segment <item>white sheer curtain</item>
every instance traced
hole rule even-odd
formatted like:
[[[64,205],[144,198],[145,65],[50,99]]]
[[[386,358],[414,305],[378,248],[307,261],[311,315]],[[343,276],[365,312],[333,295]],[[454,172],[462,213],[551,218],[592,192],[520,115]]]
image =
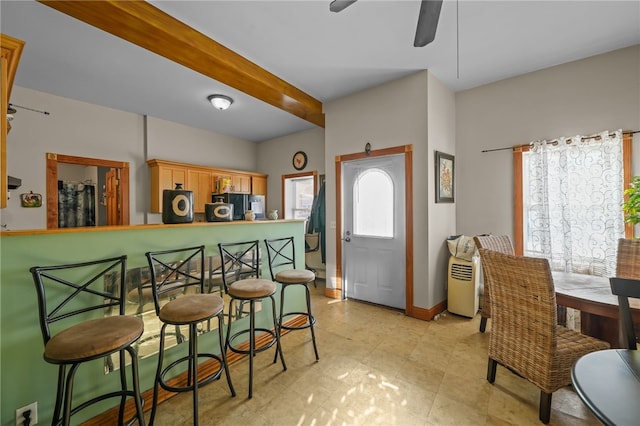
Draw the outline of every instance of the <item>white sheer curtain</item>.
[[[553,142],[543,141],[532,142],[530,151],[523,156],[523,170],[525,255],[548,258],[553,270],[608,276],[614,276],[617,240],[624,237],[624,221],[621,205],[623,201],[623,175],[622,130],[612,132],[607,131],[590,137],[577,136],[559,139]]]

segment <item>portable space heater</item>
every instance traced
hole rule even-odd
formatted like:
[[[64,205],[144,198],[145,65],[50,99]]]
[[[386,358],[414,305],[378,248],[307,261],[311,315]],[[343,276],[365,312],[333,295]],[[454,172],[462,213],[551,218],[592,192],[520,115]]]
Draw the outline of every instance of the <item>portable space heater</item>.
[[[448,272],[448,311],[452,313],[471,318],[478,312],[479,306],[479,276],[478,272],[479,258],[475,257],[470,261],[465,260],[451,256],[449,261]]]

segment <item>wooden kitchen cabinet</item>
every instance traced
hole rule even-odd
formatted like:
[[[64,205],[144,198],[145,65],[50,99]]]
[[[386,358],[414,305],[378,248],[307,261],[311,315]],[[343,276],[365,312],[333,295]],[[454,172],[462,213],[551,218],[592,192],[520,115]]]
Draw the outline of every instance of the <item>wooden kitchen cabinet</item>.
[[[267,195],[267,178],[262,176],[251,176],[251,194],[256,195]]]
[[[223,192],[242,193],[251,193],[251,175],[229,174],[214,174],[214,192],[225,193]]]
[[[213,181],[213,176],[212,172],[204,170],[190,169],[188,171],[188,175],[187,179],[188,183],[185,187],[185,189],[193,191],[194,213],[205,213],[205,203],[212,203]]]
[[[211,203],[212,193],[223,192],[231,192],[261,195],[266,195],[266,189],[267,175],[251,172],[243,172],[235,170],[216,168],[155,159],[146,161],[150,168],[151,196],[150,213],[162,213],[162,195],[164,189],[175,189],[175,183],[182,183],[184,189],[192,191],[194,198],[194,213],[205,213],[205,204]],[[225,179],[230,180],[230,188],[226,190],[220,187]],[[254,184],[258,192],[252,191]]]
[[[241,193],[247,193],[247,194],[251,193],[251,176],[245,175],[231,175],[232,187],[232,192]]]
[[[155,213],[162,213],[162,203],[163,191],[166,189],[175,189],[177,183],[180,183],[186,189],[188,185],[188,168],[177,163],[161,162],[151,159],[148,163],[150,167],[151,183],[150,212]]]

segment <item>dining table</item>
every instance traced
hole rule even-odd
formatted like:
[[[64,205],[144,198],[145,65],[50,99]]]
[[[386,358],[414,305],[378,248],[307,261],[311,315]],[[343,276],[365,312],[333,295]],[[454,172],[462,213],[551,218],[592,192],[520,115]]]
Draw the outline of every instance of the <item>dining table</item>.
[[[620,348],[624,347],[619,324],[619,309],[617,296],[612,294],[608,277],[574,273],[560,272],[552,272],[556,296],[557,305],[575,309],[580,311],[580,330],[584,334],[599,338],[610,343],[612,348]],[[640,323],[640,301],[635,299],[629,299],[634,323]]]
[[[625,349],[611,349],[593,352],[583,356],[574,363],[571,372],[571,377],[574,389],[584,403],[601,422],[606,425],[638,425],[640,420],[640,357],[640,351]]]

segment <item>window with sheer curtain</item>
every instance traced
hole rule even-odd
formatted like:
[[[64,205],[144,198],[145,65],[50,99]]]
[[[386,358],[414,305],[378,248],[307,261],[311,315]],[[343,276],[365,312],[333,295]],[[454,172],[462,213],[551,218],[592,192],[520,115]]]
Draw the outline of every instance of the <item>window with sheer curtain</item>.
[[[592,136],[563,137],[552,141],[537,141],[514,152],[514,162],[516,198],[516,231],[514,236],[516,251],[527,256],[548,258],[553,270],[608,276],[613,276],[615,272],[617,241],[625,236],[625,225],[621,205],[623,201],[625,184],[630,180],[630,135],[626,138],[620,130],[613,132],[608,131]]]

